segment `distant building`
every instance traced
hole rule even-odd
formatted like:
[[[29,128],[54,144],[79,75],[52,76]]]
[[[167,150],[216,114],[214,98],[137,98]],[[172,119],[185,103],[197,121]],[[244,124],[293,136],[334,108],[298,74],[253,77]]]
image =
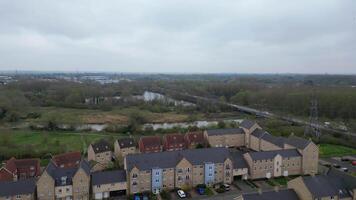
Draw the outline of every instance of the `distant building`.
[[[244,146],[245,144],[245,133],[243,129],[241,128],[231,128],[227,129],[218,129],[206,130],[204,133],[210,146],[213,147],[237,147]]]
[[[96,172],[92,174],[92,185],[93,199],[105,199],[112,198],[116,196],[121,196],[126,194],[127,186],[126,175],[126,171],[122,170],[117,170],[113,171]]]
[[[195,148],[199,145],[202,145],[200,146],[205,147],[206,145],[206,141],[204,135],[204,133],[200,131],[195,131],[197,132],[189,132],[185,134],[184,138],[186,143],[186,147],[189,148]]]
[[[97,142],[90,145],[89,144],[88,151],[88,161],[94,161],[94,169],[95,171],[100,170],[107,168],[110,163],[112,162],[112,158],[113,154],[111,150],[110,145],[106,140],[101,140]]]
[[[0,181],[13,181],[31,178],[34,178],[40,176],[41,171],[40,166],[40,160],[38,159],[17,159],[13,157],[10,160],[6,161],[6,163],[4,167],[0,169]]]
[[[74,152],[70,152],[57,155],[53,156],[52,160],[54,164],[58,167],[63,168],[70,168],[77,167],[82,159],[81,153],[78,151]]]
[[[163,136],[163,149],[166,151],[170,151],[181,150],[186,149],[186,144],[184,139],[184,135],[180,134],[167,134]]]
[[[144,137],[141,137],[139,141],[139,151],[142,153],[158,152],[162,151],[162,147],[161,138],[158,136],[148,136]]]
[[[129,154],[133,154],[136,153],[137,149],[136,148],[136,144],[133,138],[124,138],[116,140],[114,145],[115,151],[115,156],[118,157],[124,157]]]
[[[33,178],[29,179],[21,180],[18,181],[0,182],[0,200],[35,200],[36,184],[36,180]]]

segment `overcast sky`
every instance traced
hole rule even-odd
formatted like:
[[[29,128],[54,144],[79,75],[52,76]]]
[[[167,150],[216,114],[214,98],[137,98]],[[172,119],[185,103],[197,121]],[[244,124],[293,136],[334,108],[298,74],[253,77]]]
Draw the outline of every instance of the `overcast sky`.
[[[129,0],[125,1],[113,0],[40,0],[0,0],[0,70],[87,71],[142,72],[224,73],[228,72],[237,73],[356,73],[356,0],[201,0]]]

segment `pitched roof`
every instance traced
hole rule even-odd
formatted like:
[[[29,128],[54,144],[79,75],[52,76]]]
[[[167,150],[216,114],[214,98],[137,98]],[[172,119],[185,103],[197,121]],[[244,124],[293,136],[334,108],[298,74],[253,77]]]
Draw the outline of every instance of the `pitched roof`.
[[[148,147],[152,147],[161,146],[161,138],[158,136],[148,136],[144,137],[141,137],[140,140],[143,144],[145,148]]]
[[[83,169],[88,176],[90,175],[90,167],[88,162],[84,160],[82,161],[81,161],[78,167],[68,168],[62,168],[58,167],[52,162],[49,163],[45,170],[54,180],[55,181],[55,185],[58,186],[71,185],[72,183],[72,179],[73,177],[80,168]],[[65,177],[65,181],[62,180],[63,177]]]
[[[228,149],[224,148],[207,148],[203,149],[191,149],[178,151],[162,152],[157,153],[135,154],[126,156],[127,169],[130,170],[135,166],[141,170],[147,170],[155,168],[172,168],[176,166],[176,164],[184,158],[194,165],[202,165],[207,162],[222,163],[229,157],[229,153]]]
[[[52,159],[55,164],[60,167],[60,166],[70,164],[74,165],[78,165],[81,160],[81,154],[78,150],[78,152],[70,152],[57,155],[53,156],[53,159]]]
[[[252,160],[259,160],[272,159],[277,155],[279,154],[280,155],[284,158],[293,157],[299,157],[302,155],[295,149],[284,149],[282,150],[268,151],[252,152],[246,153],[249,154],[251,156]]]
[[[120,147],[121,148],[126,148],[135,147],[136,145],[133,138],[122,138],[117,140]]]
[[[11,172],[14,173],[19,170],[26,171],[30,171],[30,168],[32,168],[36,169],[36,176],[39,175],[40,171],[40,160],[38,159],[17,159],[13,157],[7,161],[5,167],[7,169]]]
[[[299,199],[295,191],[291,189],[285,189],[287,190],[274,191],[270,191],[264,192],[261,194],[257,193],[243,194],[243,200],[280,200],[299,200]]]
[[[325,175],[302,177],[302,179],[308,189],[312,194],[314,198],[319,198],[329,196],[336,196],[336,195],[342,198],[349,197],[352,195],[348,192],[356,188],[356,178],[345,173],[337,170],[335,169],[330,169],[328,173]]]
[[[187,141],[190,143],[194,142],[195,143],[203,143],[205,142],[204,133],[201,131],[197,131],[195,132],[190,132],[186,133],[185,138],[186,136]]]
[[[185,144],[184,135],[180,134],[168,134],[164,135],[164,141],[165,141],[167,145]]]
[[[262,139],[271,143],[277,146],[282,148],[284,147],[285,139],[286,138],[274,136],[270,134],[269,135],[266,131],[267,134],[263,134],[261,138]]]
[[[92,185],[111,184],[111,183],[126,182],[126,171],[124,170],[117,170],[113,171],[110,171],[96,172],[92,174]]]
[[[238,168],[239,169],[244,168],[248,168],[248,165],[246,161],[243,156],[243,153],[239,151],[231,151],[230,154],[233,164],[234,168]]]
[[[92,147],[95,153],[101,153],[105,152],[110,151],[110,145],[107,141],[102,139],[103,140],[99,140],[98,142],[91,144]]]
[[[260,138],[266,134],[270,134],[264,130],[260,129],[256,129],[250,134],[258,138]]]
[[[244,134],[244,130],[241,128],[228,128],[226,129],[213,129],[207,130],[207,134],[210,136],[218,135],[222,135],[239,134]]]
[[[311,142],[311,140],[309,140],[299,137],[293,136],[289,136],[289,137],[285,139],[285,143],[286,143],[299,149],[303,149],[308,146]]]
[[[36,181],[33,177],[32,179],[27,179],[15,181],[7,182],[0,182],[0,196],[4,197],[5,196],[10,196],[26,194],[33,194],[35,191],[36,185]]]
[[[251,129],[256,123],[256,122],[249,120],[244,120],[240,123],[240,127],[246,128],[247,129]]]

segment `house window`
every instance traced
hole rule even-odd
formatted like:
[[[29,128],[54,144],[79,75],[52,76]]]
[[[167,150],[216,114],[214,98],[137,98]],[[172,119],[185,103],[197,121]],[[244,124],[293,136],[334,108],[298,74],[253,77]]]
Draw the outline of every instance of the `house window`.
[[[135,186],[137,185],[137,182],[133,182],[132,185]]]
[[[132,177],[133,178],[137,178],[137,174],[133,174]]]

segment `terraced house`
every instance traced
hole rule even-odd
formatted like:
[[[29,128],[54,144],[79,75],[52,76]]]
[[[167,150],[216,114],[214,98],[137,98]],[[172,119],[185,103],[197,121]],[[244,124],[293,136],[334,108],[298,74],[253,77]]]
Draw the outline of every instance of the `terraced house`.
[[[13,181],[25,179],[38,177],[39,176],[41,172],[40,165],[40,160],[38,159],[17,159],[13,157],[7,161],[6,162],[4,167],[0,168],[0,181]]]
[[[123,138],[115,141],[114,147],[115,155],[117,158],[122,157],[120,158],[124,157],[129,154],[133,154],[136,153],[136,144],[133,138]]]
[[[275,177],[294,175],[299,175],[302,171],[302,157],[300,153],[295,149],[290,149],[286,150],[267,151],[255,152],[250,152],[243,155],[249,167],[249,178],[252,179],[270,178]]]
[[[27,179],[16,181],[10,181],[0,182],[0,200],[35,200],[36,182],[35,178],[29,178],[31,179]]]
[[[81,200],[89,199],[90,175],[90,167],[88,161],[81,161],[77,167],[71,168],[61,168],[57,166],[51,161],[37,182],[37,198],[40,200],[66,200],[70,199]]]
[[[102,170],[108,167],[112,160],[113,153],[112,152],[110,148],[110,144],[105,140],[101,140],[93,144],[89,145],[88,150],[88,161],[92,161],[93,164],[92,165],[95,171]]]
[[[127,171],[128,187],[129,193],[137,193],[145,191],[150,191],[157,193],[164,189],[168,189],[190,187],[200,184],[205,184],[209,185],[217,183],[231,183],[233,180],[233,159],[231,159],[229,150],[225,148],[210,148],[206,149],[196,149],[155,153],[128,155],[125,159],[124,166]]]
[[[112,171],[96,172],[92,174],[92,187],[93,199],[105,199],[112,198],[118,196],[125,195],[127,190],[126,173],[124,170],[116,170]]]
[[[243,129],[241,128],[231,128],[227,129],[218,129],[206,130],[204,133],[205,137],[206,137],[208,142],[211,147],[237,147],[244,146],[245,144],[245,133]]]

